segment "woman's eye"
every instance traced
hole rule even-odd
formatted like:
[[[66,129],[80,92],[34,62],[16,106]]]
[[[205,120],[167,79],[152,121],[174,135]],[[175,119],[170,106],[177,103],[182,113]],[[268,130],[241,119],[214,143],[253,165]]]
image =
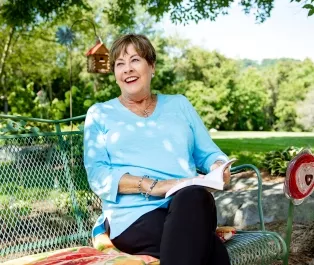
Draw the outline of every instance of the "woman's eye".
[[[132,61],[133,62],[139,61],[139,59],[137,58],[133,58]]]
[[[122,65],[122,63],[117,63],[116,65],[117,67]]]

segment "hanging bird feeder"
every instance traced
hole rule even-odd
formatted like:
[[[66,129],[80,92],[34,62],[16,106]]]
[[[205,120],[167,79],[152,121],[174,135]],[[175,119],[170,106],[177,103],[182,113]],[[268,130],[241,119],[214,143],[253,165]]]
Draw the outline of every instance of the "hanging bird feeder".
[[[97,40],[96,45],[89,50],[86,54],[87,58],[87,71],[90,73],[102,73],[104,74],[110,72],[109,53],[109,51],[103,43],[99,40]]]

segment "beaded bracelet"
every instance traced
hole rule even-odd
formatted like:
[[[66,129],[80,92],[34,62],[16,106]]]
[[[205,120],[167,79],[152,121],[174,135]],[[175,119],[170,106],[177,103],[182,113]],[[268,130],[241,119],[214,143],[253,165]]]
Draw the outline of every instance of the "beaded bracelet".
[[[141,188],[142,182],[144,179],[145,178],[149,178],[149,176],[147,175],[146,175],[142,176],[142,177],[139,181],[138,186],[138,190],[141,195],[145,196],[145,193],[143,193]]]
[[[157,184],[158,180],[154,180],[149,189],[146,193],[145,196],[145,197],[147,201],[150,195],[151,197],[151,193],[156,184]]]

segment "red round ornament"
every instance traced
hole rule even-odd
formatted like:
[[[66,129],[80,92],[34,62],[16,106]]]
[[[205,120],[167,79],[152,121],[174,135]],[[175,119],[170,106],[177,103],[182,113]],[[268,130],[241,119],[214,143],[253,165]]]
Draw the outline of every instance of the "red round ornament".
[[[306,149],[299,153],[294,159],[289,162],[286,173],[286,177],[284,185],[284,191],[287,197],[292,200],[294,204],[298,204],[302,203],[304,199],[312,193],[314,189],[314,157],[310,150]]]

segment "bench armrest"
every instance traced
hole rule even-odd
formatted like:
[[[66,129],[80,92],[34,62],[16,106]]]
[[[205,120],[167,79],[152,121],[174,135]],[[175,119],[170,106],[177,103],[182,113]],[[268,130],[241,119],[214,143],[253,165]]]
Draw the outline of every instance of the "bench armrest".
[[[241,165],[234,167],[231,168],[231,174],[235,174],[244,171],[248,170],[253,170],[256,174],[258,181],[258,189],[257,193],[258,199],[258,206],[257,204],[259,214],[260,224],[260,229],[263,231],[265,231],[265,227],[264,220],[262,204],[262,180],[261,175],[258,168],[256,166],[249,164],[244,164],[242,165]]]

